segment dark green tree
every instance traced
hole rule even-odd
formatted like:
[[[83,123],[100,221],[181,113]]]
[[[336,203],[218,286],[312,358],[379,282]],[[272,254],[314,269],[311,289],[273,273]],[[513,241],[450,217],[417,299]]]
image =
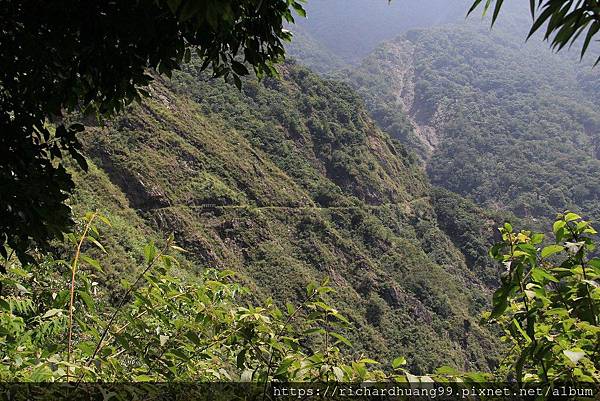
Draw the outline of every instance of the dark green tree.
[[[5,243],[22,259],[27,259],[26,250],[33,244],[44,248],[50,239],[61,236],[71,223],[70,209],[64,203],[75,186],[61,159],[69,154],[83,169],[87,167],[77,135],[85,127],[66,118],[70,113],[108,115],[118,112],[128,104],[147,95],[143,88],[152,81],[152,72],[168,76],[195,52],[203,62],[203,68],[211,67],[215,76],[229,77],[237,86],[241,85],[239,76],[248,74],[247,65],[259,76],[275,74],[273,64],[284,57],[283,41],[291,39],[291,34],[284,29],[284,23],[293,21],[292,11],[305,15],[301,5],[296,0],[133,0],[129,1],[79,0],[43,1],[39,0],[5,1],[0,3],[0,254],[6,254]]]

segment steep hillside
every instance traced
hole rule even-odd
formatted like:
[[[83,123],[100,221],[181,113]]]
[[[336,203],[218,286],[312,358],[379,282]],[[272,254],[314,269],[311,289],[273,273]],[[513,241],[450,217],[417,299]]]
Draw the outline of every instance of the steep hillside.
[[[94,165],[91,175],[81,176],[82,188],[75,200],[79,209],[99,206],[125,225],[128,221],[139,232],[158,237],[174,232],[179,243],[189,250],[190,273],[205,266],[234,269],[259,298],[271,296],[278,302],[300,300],[308,283],[329,275],[337,292],[332,302],[347,315],[355,328],[348,336],[357,344],[351,352],[367,351],[383,360],[405,354],[415,372],[430,371],[445,363],[461,369],[486,369],[495,363],[496,340],[479,322],[479,312],[486,307],[495,277],[494,268],[472,255],[476,247],[487,248],[485,235],[496,222],[492,219],[484,220],[484,227],[470,225],[468,219],[452,220],[453,208],[483,213],[467,202],[462,206],[444,194],[433,194],[425,176],[399,143],[389,138],[371,121],[358,95],[345,84],[321,79],[303,67],[289,64],[282,67],[282,80],[247,81],[241,94],[234,86],[206,78],[192,66],[169,82],[158,81],[151,89],[152,99],[104,126],[88,131],[86,150]],[[132,259],[137,255],[126,230],[118,246]],[[468,231],[477,239],[474,244],[465,240]]]
[[[519,35],[501,27],[491,31],[475,24],[460,26],[453,25],[425,30],[412,31],[394,41],[384,44],[367,58],[351,77],[352,82],[363,95],[375,119],[391,134],[416,151],[426,164],[428,174],[434,184],[466,196],[480,204],[500,210],[509,210],[523,217],[540,218],[567,209],[579,210],[597,220],[600,203],[600,169],[598,137],[600,133],[600,123],[593,101],[593,79],[588,81],[590,87],[584,87],[582,77],[587,75],[597,77],[600,71],[568,61],[566,56],[554,55],[537,42],[523,45]],[[400,118],[409,123],[409,129],[393,123]]]

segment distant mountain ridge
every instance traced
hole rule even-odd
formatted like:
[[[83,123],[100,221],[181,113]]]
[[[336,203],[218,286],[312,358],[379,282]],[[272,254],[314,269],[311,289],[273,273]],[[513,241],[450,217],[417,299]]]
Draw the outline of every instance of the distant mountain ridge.
[[[553,56],[540,43],[523,44],[524,24],[505,15],[501,27],[490,31],[487,22],[469,21],[465,24],[444,24],[449,20],[464,19],[462,5],[440,3],[449,13],[429,21],[422,2],[404,16],[408,22],[391,30],[393,18],[382,22],[381,36],[365,37],[351,22],[376,16],[361,12],[357,2],[347,2],[344,11],[349,23],[343,27],[326,25],[339,5],[320,3],[321,27],[303,23],[297,28],[297,46],[289,49],[299,59],[280,66],[282,79],[245,80],[242,92],[199,71],[195,62],[169,82],[158,80],[151,90],[152,100],[90,133],[85,145],[93,163],[93,176],[82,183],[75,207],[82,208],[102,204],[121,221],[130,220],[139,231],[158,238],[171,231],[186,249],[189,280],[206,266],[235,270],[258,299],[299,302],[308,283],[329,276],[337,292],[331,302],[348,316],[356,330],[346,334],[357,344],[351,353],[366,352],[387,361],[404,354],[413,372],[429,372],[445,363],[461,370],[486,370],[496,365],[497,338],[479,320],[479,313],[486,309],[500,273],[486,255],[495,229],[505,217],[519,225],[517,216],[541,220],[565,208],[595,211],[598,189],[596,147],[598,121],[593,112],[595,82],[582,66],[566,61],[569,57]],[[135,258],[134,234],[128,233],[114,246]],[[397,30],[402,34],[378,46],[376,40]],[[345,40],[322,41],[351,30]],[[412,29],[421,21],[444,25]],[[326,78],[320,77],[301,64],[309,64]],[[344,53],[347,45],[356,45],[354,54]]]
[[[296,24],[289,28],[293,31],[299,31],[304,35],[310,35],[313,41],[319,43],[332,54],[348,63],[358,63],[383,41],[389,40],[411,29],[427,27],[464,20],[469,3],[467,0],[432,0],[428,1],[412,0],[396,0],[389,2],[385,0],[311,0],[306,3],[307,18],[296,18]],[[310,67],[318,69],[319,65],[301,56],[303,44],[292,42],[288,49],[291,56],[297,58]]]

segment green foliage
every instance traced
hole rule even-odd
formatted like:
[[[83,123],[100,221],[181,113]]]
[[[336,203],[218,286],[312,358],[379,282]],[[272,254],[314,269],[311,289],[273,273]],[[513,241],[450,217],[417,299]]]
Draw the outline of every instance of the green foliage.
[[[282,309],[268,299],[259,306],[248,304],[248,290],[238,284],[234,272],[207,268],[198,280],[172,274],[180,260],[170,255],[172,250],[182,251],[170,237],[161,248],[150,243],[145,246],[145,263],[138,270],[134,281],[123,280],[120,300],[111,302],[102,283],[102,260],[90,258],[85,242],[103,249],[96,222],[101,219],[102,229],[111,223],[98,213],[88,214],[82,222],[82,232],[69,235],[73,243],[73,258],[70,263],[48,257],[39,267],[24,266],[14,259],[7,260],[7,273],[1,276],[0,315],[0,338],[5,346],[0,351],[0,377],[1,381],[142,382],[252,382],[267,385],[272,382],[376,382],[447,383],[472,388],[476,384],[516,379],[520,386],[527,388],[527,383],[566,384],[599,383],[598,362],[600,289],[598,285],[600,261],[589,253],[595,250],[593,238],[597,232],[576,214],[566,211],[552,226],[558,243],[542,247],[544,236],[528,231],[515,232],[508,222],[501,228],[502,240],[491,249],[491,255],[506,267],[502,285],[494,296],[494,310],[486,316],[502,327],[510,347],[497,371],[491,374],[474,371],[464,372],[444,365],[430,375],[416,376],[410,373],[405,357],[394,358],[387,366],[365,356],[348,357],[353,344],[343,333],[351,322],[327,301],[334,290],[325,279],[321,284],[310,284],[298,304],[287,303]],[[73,303],[69,301],[70,288],[76,293]],[[65,285],[73,273],[77,280]],[[66,319],[71,312],[74,320]]]
[[[500,230],[503,239],[491,249],[491,255],[505,267],[501,286],[493,296],[493,309],[489,317],[499,323],[505,332],[504,339],[511,348],[502,367],[504,373],[520,382],[535,381],[549,383],[565,383],[598,382],[600,378],[599,364],[600,340],[600,284],[600,260],[595,257],[597,232],[590,224],[575,213],[567,212],[558,216],[553,228],[556,243],[546,246],[541,245],[545,235],[528,231],[516,232],[508,222]]]
[[[85,171],[87,167],[78,136],[84,128],[80,122],[73,122],[68,112],[80,111],[85,115],[108,115],[119,112],[135,100],[139,102],[149,94],[145,88],[153,79],[148,70],[169,76],[196,52],[202,63],[202,70],[211,66],[214,76],[231,77],[239,87],[240,76],[249,74],[246,64],[259,76],[276,74],[273,64],[284,57],[283,42],[291,40],[291,34],[282,25],[294,21],[293,12],[304,16],[302,5],[298,1],[250,0],[240,1],[188,0],[113,2],[96,1],[86,2],[65,0],[58,3],[39,3],[35,1],[9,2],[0,14],[0,23],[3,27],[0,40],[0,56],[4,62],[0,74],[0,180],[0,248],[6,243],[25,261],[29,244],[47,247],[48,240],[59,237],[70,224],[70,210],[63,204],[75,185],[61,162],[64,153],[72,156]],[[55,131],[49,123],[57,126]]]
[[[495,241],[495,228],[502,221],[508,219],[515,221],[517,217],[504,213],[486,211],[458,195],[449,191],[437,187],[433,191],[433,204],[439,226],[451,239],[462,252],[470,269],[475,271],[476,275],[489,286],[497,287],[499,277],[497,267],[489,257],[488,251]]]
[[[315,72],[320,74],[324,74],[333,71],[345,69],[346,63],[339,57],[333,51],[311,35],[311,28],[302,28],[301,21],[293,26],[293,40],[286,45],[286,49],[287,57],[293,59],[297,60]],[[319,18],[319,10],[314,10],[310,12],[310,19]],[[314,6],[315,2],[309,2],[306,7]]]
[[[302,381],[363,380],[376,377],[377,373],[369,372],[364,366],[376,362],[365,359],[346,361],[341,350],[352,345],[338,330],[350,322],[327,302],[326,296],[334,290],[325,283],[309,285],[301,303],[296,306],[289,304],[283,310],[268,300],[261,306],[242,306],[248,290],[232,282],[233,272],[207,269],[200,280],[191,281],[172,275],[171,270],[180,262],[169,254],[171,249],[180,249],[169,240],[161,249],[150,243],[145,248],[146,259],[134,282],[123,280],[120,301],[112,303],[107,300],[101,283],[103,271],[97,267],[103,262],[78,252],[85,240],[101,247],[97,239],[91,239],[88,232],[98,235],[95,219],[108,223],[107,219],[95,214],[85,218],[85,227],[79,236],[73,236],[75,251],[70,264],[49,257],[39,266],[23,266],[13,259],[7,261],[7,273],[1,277],[2,293],[0,300],[0,337],[4,345],[0,353],[0,380],[5,381],[95,381],[132,382],[149,381],[166,382],[243,381],[266,382],[271,380]],[[69,301],[69,288],[64,286],[80,259],[81,263],[72,286],[76,295],[72,306]],[[75,316],[71,323],[67,318],[70,312]],[[66,333],[72,329],[72,337]]]

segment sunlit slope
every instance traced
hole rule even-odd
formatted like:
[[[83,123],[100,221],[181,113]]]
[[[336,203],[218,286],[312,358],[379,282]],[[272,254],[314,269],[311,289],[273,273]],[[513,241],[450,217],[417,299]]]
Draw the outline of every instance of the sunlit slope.
[[[173,78],[173,83],[157,82],[151,89],[152,98],[104,127],[91,130],[86,141],[89,156],[110,185],[86,185],[80,199],[115,198],[108,212],[150,228],[158,238],[173,231],[179,243],[186,248],[194,269],[210,266],[235,270],[259,299],[271,296],[278,302],[302,300],[307,283],[329,277],[337,291],[332,302],[349,317],[355,329],[348,334],[356,346],[348,352],[368,351],[384,360],[404,354],[416,371],[429,371],[445,363],[461,369],[476,367],[485,369],[494,362],[495,341],[486,328],[479,326],[479,312],[485,307],[495,274],[480,262],[466,257],[439,226],[433,202],[436,198],[420,168],[411,161],[403,147],[380,130],[368,116],[358,95],[345,84],[323,80],[304,68],[289,63],[282,67],[282,80],[247,81],[241,94],[235,87],[194,72],[194,68]]]

